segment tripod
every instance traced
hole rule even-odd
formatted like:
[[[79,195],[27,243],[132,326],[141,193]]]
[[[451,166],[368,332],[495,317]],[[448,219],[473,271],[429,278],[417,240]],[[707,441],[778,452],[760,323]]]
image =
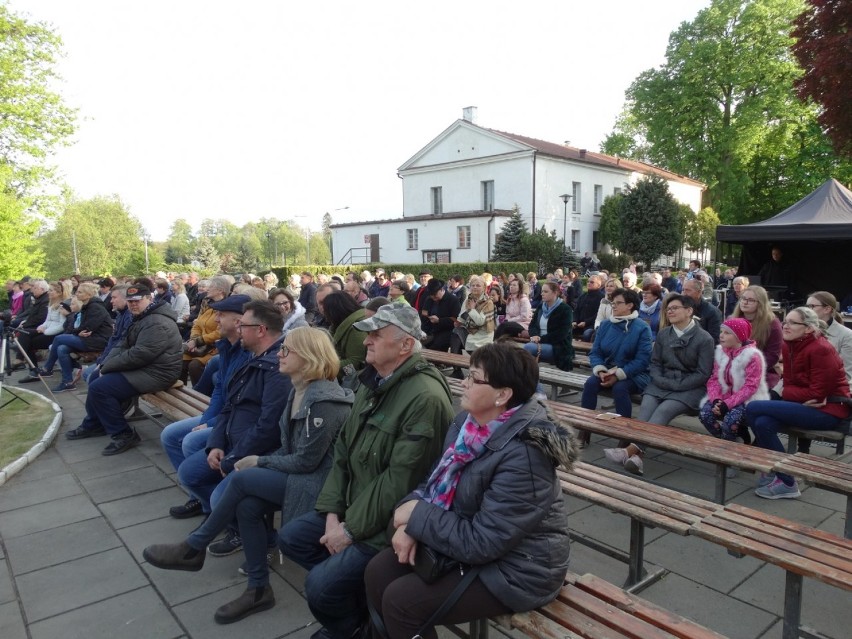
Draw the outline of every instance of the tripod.
[[[4,323],[0,321],[0,351],[0,398],[1,400],[6,376],[11,374],[11,363],[10,350],[11,346],[10,341],[14,343],[19,352],[25,359],[32,369],[34,364],[20,344],[11,327],[6,327]],[[16,400],[20,401],[27,405],[31,404],[12,390],[7,385],[5,389],[7,393],[11,395],[11,399],[9,399],[0,405],[1,410]]]

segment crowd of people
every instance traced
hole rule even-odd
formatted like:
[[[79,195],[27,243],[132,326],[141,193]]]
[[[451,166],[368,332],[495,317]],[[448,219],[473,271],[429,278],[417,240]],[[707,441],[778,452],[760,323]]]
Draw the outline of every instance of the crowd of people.
[[[200,278],[192,273],[97,281],[24,279],[7,285],[20,358],[12,365],[25,371],[20,384],[62,375],[52,392],[70,391],[86,381],[86,417],[66,438],[110,437],[103,455],[123,454],[141,441],[125,416],[133,397],[170,388],[179,380],[211,398],[204,414],[170,424],[162,431],[161,443],[189,500],[168,510],[174,518],[206,517],[201,525],[180,542],[151,544],[143,554],[152,567],[200,571],[208,557],[244,552],[247,590],[213,614],[217,623],[230,623],[275,606],[267,562],[276,548],[308,571],[304,588],[311,611],[322,626],[313,636],[351,638],[370,617],[392,637],[435,636],[433,615],[453,592],[458,599],[441,620],[455,623],[491,615],[533,609],[554,598],[561,586],[568,560],[567,523],[556,467],[569,468],[590,434],[574,432],[549,413],[537,394],[540,362],[572,371],[575,339],[591,342],[589,375],[582,393],[581,406],[595,410],[600,393],[611,393],[618,414],[632,416],[634,397],[641,394],[638,420],[667,425],[680,414],[696,414],[711,436],[783,451],[777,432],[785,425],[817,429],[834,428],[848,415],[849,381],[852,377],[852,331],[844,327],[835,296],[819,290],[779,321],[764,289],[733,273],[723,275],[731,294],[716,297],[711,278],[694,262],[681,273],[589,273],[585,288],[578,272],[453,275],[444,282],[425,267],[416,275],[376,270],[331,277],[304,271],[280,286],[275,275]],[[468,373],[452,371],[463,383],[462,412],[453,416],[451,392],[444,376],[421,355],[422,348],[470,354]],[[756,495],[771,499],[798,497],[796,478],[779,474],[760,478]],[[643,473],[643,448],[624,440],[605,457],[634,473]]]

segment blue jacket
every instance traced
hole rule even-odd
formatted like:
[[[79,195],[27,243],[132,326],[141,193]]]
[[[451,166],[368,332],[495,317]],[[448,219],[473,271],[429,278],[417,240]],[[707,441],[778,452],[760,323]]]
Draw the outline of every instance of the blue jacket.
[[[201,424],[206,423],[210,429],[215,427],[218,418],[225,404],[225,389],[234,372],[239,369],[251,359],[252,355],[249,351],[243,349],[239,340],[235,344],[231,344],[225,337],[216,342],[216,347],[220,363],[219,374],[215,376],[215,383],[208,407],[203,414]]]
[[[590,356],[590,363],[593,369],[599,366],[607,368],[617,367],[623,370],[626,377],[633,380],[642,391],[650,380],[649,370],[652,351],[651,329],[645,321],[636,319],[612,323],[609,319],[602,322],[596,334]]]
[[[207,442],[207,451],[218,448],[226,452],[221,462],[221,469],[227,473],[232,472],[235,462],[248,455],[262,455],[276,450],[280,443],[279,422],[292,387],[289,377],[280,374],[277,356],[283,337],[262,354],[250,359],[226,381],[225,393],[225,404]]]
[[[97,365],[103,364],[109,353],[114,346],[124,340],[128,329],[134,318],[127,307],[123,311],[119,311],[114,319],[113,330],[112,334],[102,352],[96,361]]]

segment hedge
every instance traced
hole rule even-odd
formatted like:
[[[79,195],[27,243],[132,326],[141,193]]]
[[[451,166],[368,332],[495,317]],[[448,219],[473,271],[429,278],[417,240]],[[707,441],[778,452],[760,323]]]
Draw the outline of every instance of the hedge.
[[[382,267],[388,273],[396,271],[417,276],[424,268],[430,270],[433,276],[445,281],[454,274],[460,274],[466,278],[473,273],[480,274],[486,272],[496,275],[502,272],[507,274],[520,272],[524,274],[537,271],[537,262],[476,262],[474,263],[427,264],[422,263],[404,264],[385,263],[381,264],[316,265],[299,265],[277,266],[271,269],[279,279],[279,283],[285,283],[291,274],[299,274],[306,271],[316,274],[338,275],[344,277],[347,272],[354,271],[359,273],[364,270],[374,272],[376,268]],[[261,271],[261,273],[269,272],[268,268]]]

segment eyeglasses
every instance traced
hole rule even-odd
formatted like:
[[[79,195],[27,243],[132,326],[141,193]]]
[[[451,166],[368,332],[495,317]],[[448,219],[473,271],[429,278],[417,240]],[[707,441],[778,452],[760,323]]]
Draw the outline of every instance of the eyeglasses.
[[[472,373],[468,372],[468,373],[464,378],[465,380],[477,385],[490,385],[489,381],[477,379],[473,377]]]
[[[806,304],[807,308],[814,309],[818,307],[822,307],[827,306],[824,304]]]
[[[686,307],[682,306],[669,306],[666,308],[666,312],[671,312],[679,310],[682,310]]]
[[[627,305],[628,303],[624,301],[613,301],[610,303],[614,306],[616,306]]]
[[[807,326],[808,324],[804,322],[799,322],[791,320],[785,319],[782,323],[782,325],[787,326],[795,325],[800,326]]]
[[[298,353],[286,345],[282,344],[280,348],[280,352],[284,357],[288,357],[290,353],[294,353],[298,354]]]
[[[757,302],[756,298],[749,298],[741,297],[739,301],[746,304],[757,303]]]
[[[285,301],[283,302],[279,302],[274,304],[275,306],[279,308],[290,307],[291,303],[289,301]]]
[[[262,324],[246,324],[242,323],[240,324],[239,325],[239,329],[242,330],[243,328],[250,327],[257,327],[266,326]]]

